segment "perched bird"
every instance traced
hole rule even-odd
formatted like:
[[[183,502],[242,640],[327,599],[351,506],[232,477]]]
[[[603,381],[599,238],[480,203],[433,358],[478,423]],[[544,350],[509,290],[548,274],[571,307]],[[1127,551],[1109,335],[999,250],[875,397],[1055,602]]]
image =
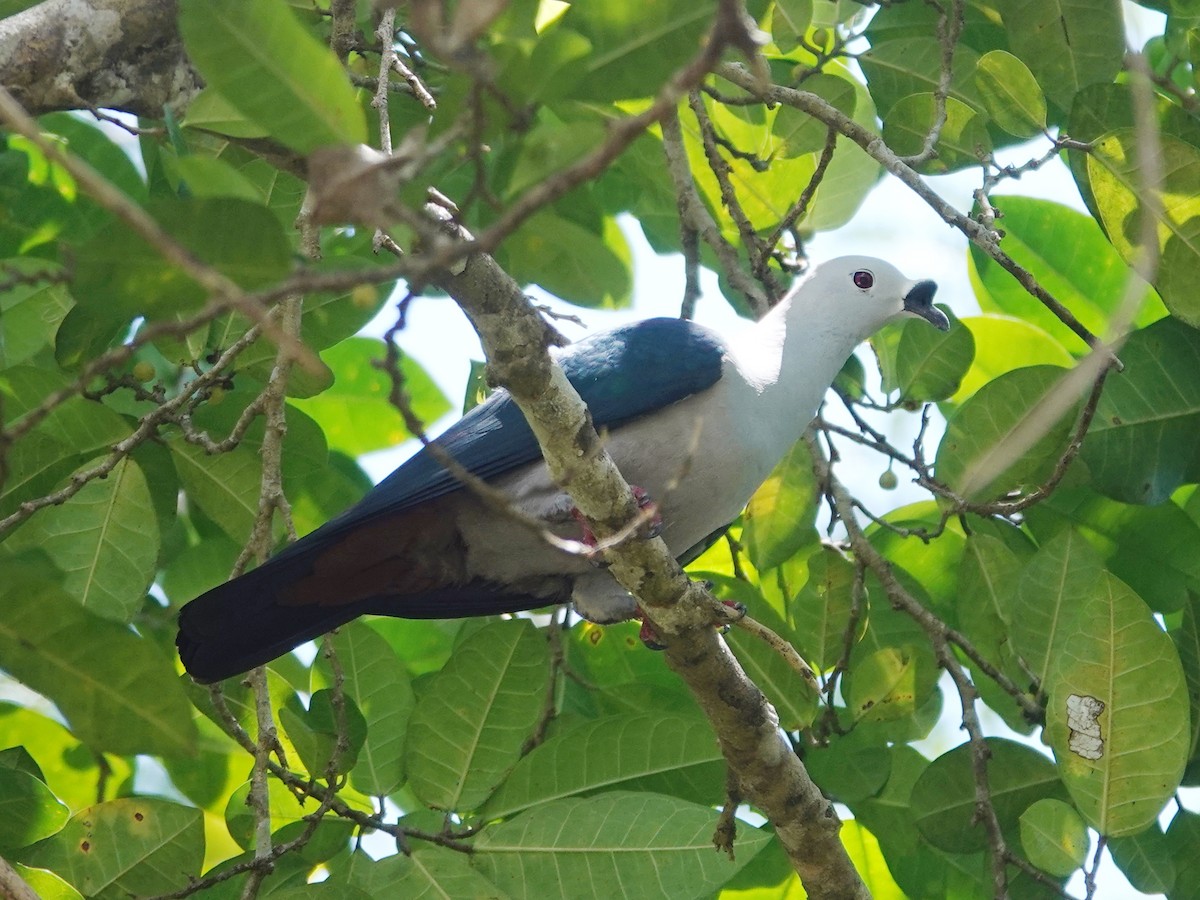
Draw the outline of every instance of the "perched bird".
[[[935,282],[909,280],[887,261],[850,255],[820,264],[760,321],[730,340],[688,320],[657,318],[592,336],[558,352],[558,361],[588,406],[597,428],[607,430],[606,447],[627,480],[655,500],[664,539],[672,553],[686,563],[738,516],[752,494],[807,427],[831,382],[856,346],[888,322],[913,313],[945,331],[948,318],[932,305]],[[177,645],[186,670],[199,681],[212,682],[244,672],[365,613],[412,618],[451,618],[512,612],[571,601],[582,616],[601,623],[634,617],[637,603],[605,570],[546,541],[543,535],[488,506],[441,465],[426,447],[410,458],[350,509],[251,571],[200,596],[181,609]],[[516,508],[559,536],[579,538],[581,527],[569,496],[550,479],[535,439],[513,399],[500,389],[435,440],[463,467],[505,493]]]

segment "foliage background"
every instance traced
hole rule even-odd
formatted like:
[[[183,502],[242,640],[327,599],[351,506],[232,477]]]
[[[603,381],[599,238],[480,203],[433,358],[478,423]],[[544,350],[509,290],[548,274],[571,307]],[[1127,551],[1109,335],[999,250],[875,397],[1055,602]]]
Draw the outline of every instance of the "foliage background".
[[[1138,890],[1186,899],[1200,886],[1200,816],[1178,791],[1194,782],[1200,696],[1200,299],[1195,292],[1200,155],[1193,64],[1199,31],[1187,4],[1146,3],[1167,16],[1145,46],[1125,48],[1122,7],[1108,3],[897,3],[878,10],[820,0],[747,4],[761,36],[731,3],[411,3],[397,12],[399,66],[389,60],[368,3],[183,0],[177,10],[185,66],[163,102],[78,80],[68,101],[38,94],[52,81],[15,75],[1,57],[0,151],[1,659],[9,698],[0,711],[0,884],[52,896],[436,893],[451,896],[802,896],[797,867],[811,896],[1026,897],[1116,894],[1116,869]],[[773,706],[804,776],[839,805],[842,850],[788,844],[789,819],[775,816],[709,695],[636,642],[636,625],[601,628],[564,617],[457,622],[357,621],[325,641],[315,660],[292,656],[210,693],[179,674],[172,643],[177,606],[284,541],[336,514],[370,486],[356,458],[411,437],[400,410],[427,422],[463,405],[377,337],[353,336],[384,309],[398,331],[410,302],[395,282],[473,302],[446,271],[465,250],[438,240],[422,210],[433,185],[509,276],[584,307],[628,306],[633,253],[616,217],[635,222],[656,252],[682,253],[687,309],[702,265],[715,271],[733,309],[763,311],[805,262],[807,241],[852,219],[881,176],[912,191],[887,226],[905,229],[910,204],[926,203],[973,242],[961,259],[980,312],[943,293],[962,317],[945,337],[908,325],[887,331],[844,372],[813,435],[782,462],[730,535],[689,569],[793,646],[818,673],[817,691],[796,672],[795,658],[739,627],[724,639]],[[1011,192],[1014,178],[1062,157],[1089,213]],[[140,168],[91,117],[62,112],[92,106],[138,111]],[[4,40],[65,13],[54,4],[0,3]],[[905,506],[874,490],[844,460],[916,483]],[[944,183],[916,176],[967,172],[978,189],[972,210],[949,206]],[[374,158],[313,151],[365,142],[396,153],[390,170]],[[711,845],[743,800],[733,860]],[[965,726],[952,740],[925,738],[947,718]],[[372,104],[383,62],[389,102]],[[384,834],[404,851],[378,860]]]

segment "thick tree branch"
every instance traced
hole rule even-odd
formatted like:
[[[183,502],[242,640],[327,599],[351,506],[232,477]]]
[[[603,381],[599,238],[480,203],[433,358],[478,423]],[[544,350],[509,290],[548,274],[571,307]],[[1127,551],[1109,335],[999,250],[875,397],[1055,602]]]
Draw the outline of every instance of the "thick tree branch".
[[[159,119],[165,106],[181,110],[203,85],[187,59],[176,26],[177,10],[175,0],[47,0],[0,22],[0,81],[33,116],[57,110],[89,108],[117,109]]]

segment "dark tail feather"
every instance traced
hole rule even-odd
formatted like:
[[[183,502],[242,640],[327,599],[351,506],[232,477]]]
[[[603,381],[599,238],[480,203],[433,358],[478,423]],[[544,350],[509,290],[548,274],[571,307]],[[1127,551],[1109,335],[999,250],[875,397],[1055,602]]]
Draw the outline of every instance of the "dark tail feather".
[[[414,594],[374,598],[341,605],[303,605],[279,603],[276,595],[287,578],[270,564],[210,590],[181,608],[176,644],[186,670],[197,682],[210,683],[234,676],[272,660],[365,613],[409,618],[457,618],[488,615],[538,608],[557,601],[514,592],[486,582],[477,582],[459,587],[446,587]]]
[[[189,674],[199,682],[210,683],[240,674],[283,655],[303,642],[313,639],[357,617],[362,611],[360,604],[336,606],[285,606],[276,602],[276,591],[268,572],[264,577],[257,570],[214,588],[181,608],[176,643],[182,661]]]

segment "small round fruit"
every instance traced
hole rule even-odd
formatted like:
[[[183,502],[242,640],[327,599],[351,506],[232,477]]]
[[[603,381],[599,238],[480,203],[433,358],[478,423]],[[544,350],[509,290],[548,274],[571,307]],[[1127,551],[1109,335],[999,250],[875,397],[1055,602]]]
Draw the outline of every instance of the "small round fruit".
[[[132,374],[133,378],[142,383],[147,383],[153,380],[156,376],[156,371],[154,367],[150,362],[144,360],[136,363],[132,370]]]
[[[894,471],[887,469],[879,477],[878,482],[880,487],[885,490],[894,490],[898,484],[898,478]]]

